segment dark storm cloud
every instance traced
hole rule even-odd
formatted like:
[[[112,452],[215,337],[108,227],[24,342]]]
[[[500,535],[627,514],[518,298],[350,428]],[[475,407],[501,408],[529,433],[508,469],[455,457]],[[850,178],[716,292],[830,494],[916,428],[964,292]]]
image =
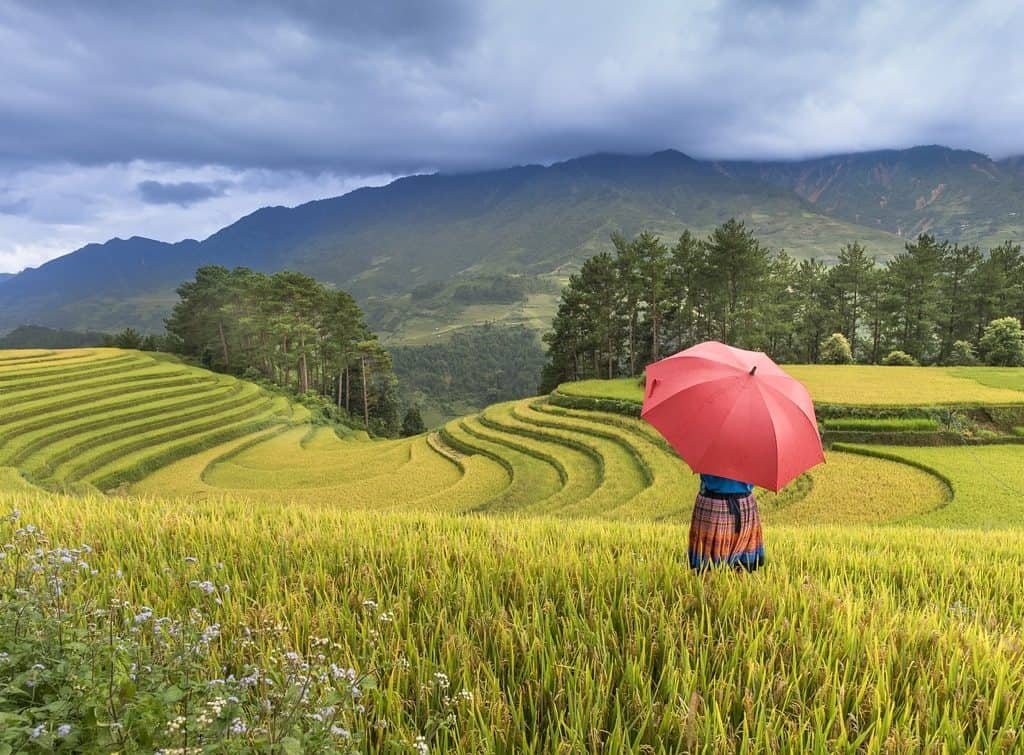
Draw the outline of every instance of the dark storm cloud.
[[[196,237],[267,201],[293,204],[368,180],[424,170],[458,170],[557,160],[597,151],[643,153],[673,147],[699,157],[782,158],[930,143],[977,149],[998,156],[1024,152],[1024,55],[1018,37],[1024,25],[1024,3],[990,0],[864,0],[701,0],[623,3],[619,0],[450,0],[153,2],[0,0],[0,179],[15,190],[0,197],[0,269],[44,259],[71,245],[115,235],[180,233]],[[232,186],[222,197],[176,183],[205,186],[222,179]]]
[[[90,164],[137,159],[280,169],[393,172],[552,160],[594,150],[652,150],[672,146],[700,155],[765,157],[923,143],[959,136],[966,146],[998,152],[1020,150],[1021,58],[1015,36],[1024,19],[1016,3],[892,2],[841,3],[828,0],[621,4],[608,2],[530,3],[394,0],[378,2],[71,3],[0,2],[0,66],[7,72],[0,96],[0,157],[24,161],[60,160]]]
[[[229,184],[222,181],[207,183],[188,181],[174,183],[151,180],[141,181],[137,186],[139,193],[144,201],[150,204],[175,204],[183,207],[215,197],[223,196]]]

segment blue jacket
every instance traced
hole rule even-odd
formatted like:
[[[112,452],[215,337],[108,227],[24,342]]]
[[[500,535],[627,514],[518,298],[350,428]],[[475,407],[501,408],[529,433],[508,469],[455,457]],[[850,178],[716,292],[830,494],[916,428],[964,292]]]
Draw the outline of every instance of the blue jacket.
[[[723,494],[741,494],[746,495],[751,493],[754,487],[752,484],[714,475],[706,474],[701,473],[701,492],[709,492]]]

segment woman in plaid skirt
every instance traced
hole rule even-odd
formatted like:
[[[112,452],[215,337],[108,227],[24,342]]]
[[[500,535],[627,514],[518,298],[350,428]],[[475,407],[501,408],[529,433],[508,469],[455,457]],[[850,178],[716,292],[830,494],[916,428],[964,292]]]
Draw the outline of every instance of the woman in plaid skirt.
[[[689,560],[692,568],[700,572],[714,566],[727,565],[738,570],[753,571],[764,564],[764,549],[762,529],[752,484],[708,474],[701,474],[701,486],[694,507],[689,535]]]

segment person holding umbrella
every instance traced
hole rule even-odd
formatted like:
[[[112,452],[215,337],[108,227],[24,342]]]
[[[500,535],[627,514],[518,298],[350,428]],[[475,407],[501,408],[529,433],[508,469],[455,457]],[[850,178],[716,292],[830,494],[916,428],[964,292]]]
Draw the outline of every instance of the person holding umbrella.
[[[806,389],[761,352],[747,351],[713,341],[702,343],[648,366],[642,417],[656,428],[695,472],[701,473],[701,484],[692,515],[689,542],[689,563],[697,572],[720,564],[751,571],[764,565],[765,557],[762,529],[753,490],[754,484],[776,492],[807,469],[825,461],[812,400]]]
[[[738,569],[753,571],[764,565],[765,553],[761,523],[752,484],[710,474],[701,474],[701,484],[694,506],[689,534],[688,553],[691,568],[702,571],[712,566],[727,564]]]

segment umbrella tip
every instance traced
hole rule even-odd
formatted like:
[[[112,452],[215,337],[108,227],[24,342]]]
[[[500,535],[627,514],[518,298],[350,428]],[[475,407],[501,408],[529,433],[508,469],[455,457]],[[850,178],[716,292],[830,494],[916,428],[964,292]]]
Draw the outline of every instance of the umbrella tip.
[[[757,369],[757,365],[754,365],[750,370],[749,374],[752,376],[756,374],[755,373]]]

